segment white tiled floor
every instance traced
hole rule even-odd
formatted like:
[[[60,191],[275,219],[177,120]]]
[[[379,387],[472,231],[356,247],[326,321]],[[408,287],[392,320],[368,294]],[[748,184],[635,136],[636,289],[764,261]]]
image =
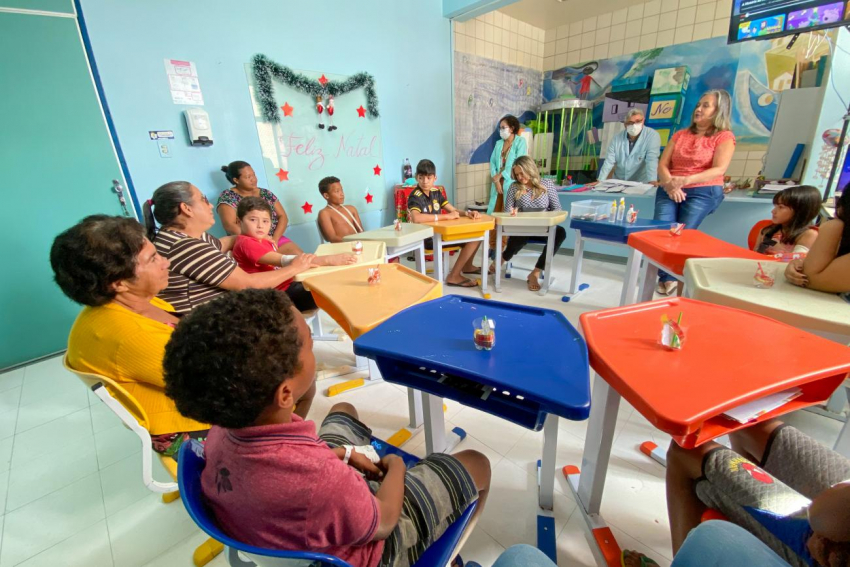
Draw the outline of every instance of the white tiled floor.
[[[167,505],[142,486],[140,442],[74,377],[62,369],[60,357],[0,375],[0,567],[16,565],[155,566],[191,566],[193,549],[205,539],[189,518],[179,501]],[[542,433],[532,432],[448,400],[447,426],[462,426],[469,435],[460,447],[480,450],[491,459],[493,474],[491,495],[483,517],[462,552],[464,558],[489,566],[506,547],[520,542],[534,544],[536,529],[536,463],[542,448]],[[666,566],[671,559],[664,491],[664,470],[637,451],[640,442],[651,439],[663,447],[669,440],[624,402],[621,407],[602,511],[622,546],[645,552]],[[522,276],[504,281],[502,294],[493,293],[493,299],[538,305],[562,311],[575,326],[582,311],[615,305],[625,266],[586,260],[584,278],[592,287],[567,304],[556,290],[544,298],[527,291]],[[387,437],[408,422],[405,389],[385,383],[329,399],[323,393],[315,400],[311,418],[320,422],[335,401],[352,402],[378,437]],[[581,516],[561,475],[557,475],[555,510],[559,566],[593,565]],[[353,362],[350,340],[334,343],[316,343],[320,390],[349,377],[324,377]],[[561,420],[557,466],[580,463],[586,424]],[[797,426],[831,445],[839,431],[839,423],[804,412],[791,417]],[[564,289],[569,280],[569,257],[557,256],[555,289]],[[424,437],[420,431],[404,448],[422,457]],[[156,478],[168,481],[168,476],[156,461]],[[227,563],[220,555],[210,565],[222,567]],[[520,258],[518,264],[531,265],[532,258]],[[328,321],[327,330],[337,326]]]

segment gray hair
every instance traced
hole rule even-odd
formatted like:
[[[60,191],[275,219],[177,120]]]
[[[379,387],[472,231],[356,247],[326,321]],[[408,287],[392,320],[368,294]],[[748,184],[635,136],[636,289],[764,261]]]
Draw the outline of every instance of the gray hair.
[[[180,213],[180,204],[192,204],[192,184],[187,181],[173,181],[160,186],[154,193],[151,199],[144,204],[143,209],[145,224],[149,240],[153,241],[157,231],[155,220],[164,228],[174,225],[176,220]]]
[[[641,108],[637,107],[631,107],[626,113],[623,122],[625,122],[634,116],[639,115],[645,117],[645,112]]]
[[[718,132],[731,130],[731,96],[726,90],[718,89],[713,89],[704,93],[699,100],[707,96],[714,96],[717,108],[709,134],[713,135]],[[689,130],[693,133],[697,133],[695,122],[692,117],[692,122]]]

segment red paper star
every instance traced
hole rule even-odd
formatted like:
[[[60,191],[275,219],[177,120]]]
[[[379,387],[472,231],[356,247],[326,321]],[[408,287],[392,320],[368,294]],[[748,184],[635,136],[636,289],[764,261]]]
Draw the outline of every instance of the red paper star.
[[[374,174],[374,175],[379,176],[381,173],[381,169],[379,165],[377,165],[373,168]]]
[[[324,73],[318,80],[323,87],[330,81],[325,77]]]
[[[360,107],[356,109],[357,112],[359,117],[365,117],[366,109],[361,105]]]
[[[308,202],[305,201],[305,204],[300,207],[304,210],[304,214],[308,214],[312,213],[312,209],[313,205]]]
[[[281,182],[290,180],[288,178],[288,176],[289,172],[282,169],[278,169],[280,170],[275,174],[279,179]]]
[[[294,108],[287,103],[289,102],[285,102],[284,106],[280,107],[283,111],[285,117],[292,116],[292,115]]]
[[[373,202],[373,198],[374,196],[367,192],[365,199],[367,203],[367,204],[371,204]]]

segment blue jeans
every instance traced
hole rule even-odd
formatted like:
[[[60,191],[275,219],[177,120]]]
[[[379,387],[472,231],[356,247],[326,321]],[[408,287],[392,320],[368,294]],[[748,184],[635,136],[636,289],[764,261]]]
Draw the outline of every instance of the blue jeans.
[[[765,567],[788,567],[789,564],[782,559],[760,540],[743,528],[729,522],[715,520],[702,523],[690,532],[673,561],[672,567],[723,567],[733,565],[741,565]]]
[[[663,187],[658,188],[656,194],[654,218],[659,220],[683,223],[687,229],[697,229],[704,219],[718,208],[724,197],[722,186],[716,185],[684,189],[687,198],[682,203],[677,203],[670,199]],[[659,271],[659,278],[660,282],[675,281],[675,277],[663,271]]]

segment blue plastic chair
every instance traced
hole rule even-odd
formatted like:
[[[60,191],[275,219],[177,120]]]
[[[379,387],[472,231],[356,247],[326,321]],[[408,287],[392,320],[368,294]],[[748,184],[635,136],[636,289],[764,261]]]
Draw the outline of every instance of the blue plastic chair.
[[[231,567],[281,567],[319,565],[342,567],[352,567],[349,563],[327,554],[305,551],[289,551],[260,548],[237,541],[225,534],[218,526],[204,503],[201,485],[201,475],[206,463],[202,445],[196,441],[183,444],[179,452],[178,471],[178,481],[181,498],[191,518],[208,535],[225,545],[226,556]],[[450,526],[438,540],[424,552],[414,567],[434,567],[448,565],[458,552],[457,548],[467,528],[478,505],[477,500]],[[398,454],[408,467],[418,462],[417,458],[374,437],[372,443],[379,455]],[[250,561],[243,560],[238,552],[248,556]]]

